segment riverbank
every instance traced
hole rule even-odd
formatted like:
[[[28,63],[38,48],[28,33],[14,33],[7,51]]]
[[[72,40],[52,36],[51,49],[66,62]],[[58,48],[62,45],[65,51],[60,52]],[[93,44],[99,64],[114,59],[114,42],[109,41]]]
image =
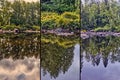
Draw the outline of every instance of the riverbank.
[[[0,34],[7,33],[40,33],[40,31],[27,30],[25,31],[13,30],[0,30]]]
[[[47,34],[51,34],[61,36],[73,36],[77,34],[78,36],[79,34],[81,38],[84,39],[96,36],[102,37],[111,36],[115,36],[120,37],[120,32],[95,32],[89,31],[85,32],[75,31],[74,32],[70,31],[67,31],[63,30],[65,31],[53,30],[44,30],[38,31],[28,30],[22,31],[12,30],[14,31],[8,30],[0,30],[0,34],[9,33],[36,33]]]
[[[115,36],[120,37],[120,32],[81,32],[81,38],[84,39],[96,36],[102,37],[111,36]]]

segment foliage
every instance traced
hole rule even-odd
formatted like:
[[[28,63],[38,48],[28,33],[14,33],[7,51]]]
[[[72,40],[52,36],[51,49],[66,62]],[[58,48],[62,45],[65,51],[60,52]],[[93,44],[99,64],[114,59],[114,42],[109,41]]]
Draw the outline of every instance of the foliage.
[[[12,25],[7,25],[5,26],[1,26],[1,29],[6,30],[14,30],[15,28],[20,29],[20,26]]]
[[[42,15],[41,19],[42,27],[43,28],[51,29],[59,27],[66,28],[70,28],[71,27],[72,28],[79,27],[79,14],[77,14],[73,12],[64,12],[64,13],[60,15],[56,13],[50,12],[43,12]]]
[[[42,1],[41,10],[43,11],[56,12],[61,14],[62,13],[66,11],[70,12],[71,11],[76,11],[74,10],[78,9],[80,2],[80,0],[45,0],[47,1]]]
[[[40,30],[40,26],[33,26],[33,28],[32,26],[33,30],[38,30],[39,31]]]
[[[16,0],[12,2],[11,2],[7,0],[1,0],[0,3],[1,3],[0,6],[0,27],[4,29],[10,29],[12,30],[14,28],[18,28],[17,26],[22,29],[22,28],[27,29],[31,28],[32,30],[32,27],[25,26],[28,25],[34,26],[32,25],[39,26],[40,24],[40,11],[39,7],[40,9],[39,1],[37,2],[26,2],[22,0]]]
[[[59,13],[63,13],[65,11],[72,11],[73,9],[73,7],[71,6],[66,5],[62,4],[60,5],[56,4],[58,5],[54,4],[49,4],[43,3],[42,6],[41,10],[42,9],[44,11],[55,12]]]
[[[42,0],[41,3],[42,1],[41,6],[41,22],[42,26],[40,26],[44,29],[53,29],[60,28],[64,29],[73,30],[80,27],[80,15],[79,17],[80,13],[79,15],[80,11],[79,7],[80,3],[80,0]]]
[[[51,28],[50,29],[55,27],[56,25],[55,20],[60,17],[58,15],[57,13],[48,12],[44,12],[40,15],[42,15],[41,18],[41,22],[42,28],[49,28],[47,29]]]
[[[112,29],[108,26],[103,26],[105,27],[99,27],[94,29],[94,31],[110,31]]]
[[[85,0],[85,1],[84,5],[82,2],[81,13],[81,29],[91,30],[95,29],[96,30],[105,30],[103,29],[111,31],[116,31],[116,28],[117,30],[120,24],[120,19],[119,21],[120,14],[119,16],[120,8],[119,3],[113,0],[110,0],[106,2],[105,0],[103,1],[95,2],[97,1],[88,2]],[[105,26],[107,25],[108,27]]]

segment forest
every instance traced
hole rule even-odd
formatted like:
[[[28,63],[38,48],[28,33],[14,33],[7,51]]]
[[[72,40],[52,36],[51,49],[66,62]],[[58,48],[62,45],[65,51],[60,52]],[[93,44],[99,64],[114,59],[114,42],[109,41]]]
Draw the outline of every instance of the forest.
[[[22,30],[40,30],[40,4],[39,0],[38,2],[26,2],[23,0],[16,0],[12,1],[4,0],[0,0],[0,28],[4,30],[14,30],[16,28]]]
[[[12,30],[16,28],[23,30],[40,30],[40,26],[43,29],[54,29],[58,28],[74,30],[81,28],[81,30],[85,30],[87,31],[91,30],[98,31],[115,31],[119,32],[120,30],[120,19],[119,21],[120,15],[120,1],[118,0],[77,0],[41,0],[41,4],[38,0],[38,2],[26,2],[23,0],[14,0],[14,2],[11,2],[7,0],[0,0],[0,28],[4,30]],[[41,17],[40,15],[41,13]]]
[[[7,30],[14,30],[16,28],[22,30],[40,30],[40,27],[47,30],[50,29],[54,29],[58,28],[67,29],[73,30],[81,28],[80,27],[80,0],[41,0],[41,4],[40,1],[34,2],[27,2],[23,0],[16,0],[12,1],[6,0],[0,0],[0,29]]]
[[[65,29],[69,29],[70,31],[77,30],[80,28],[80,0],[41,0],[41,25],[42,29],[47,29],[45,30],[51,29],[49,30],[59,28]]]
[[[87,31],[93,30],[94,31],[110,31],[119,32],[120,30],[120,0],[82,0],[81,5],[81,29]]]

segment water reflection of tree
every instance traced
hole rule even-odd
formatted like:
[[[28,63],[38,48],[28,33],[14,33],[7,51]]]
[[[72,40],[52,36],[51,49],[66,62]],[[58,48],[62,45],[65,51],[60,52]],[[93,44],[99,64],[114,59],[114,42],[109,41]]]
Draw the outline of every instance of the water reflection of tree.
[[[23,35],[20,34],[18,36],[18,34],[16,35],[10,34],[2,36],[0,38],[0,59],[5,58],[13,57],[13,59],[21,59],[25,57],[25,56],[30,57],[34,56],[37,57],[39,56],[40,52],[40,39],[38,34],[31,35],[31,33],[28,37],[28,34],[26,35],[21,34]]]
[[[71,65],[73,60],[73,54],[74,56],[73,52],[73,48],[75,47],[72,47],[66,48],[59,45],[55,43],[54,44],[50,43],[47,43],[47,44],[43,42],[42,41],[41,51],[42,49],[41,54],[41,66],[43,70],[44,76],[48,71],[50,73],[51,77],[55,77],[54,78],[58,77],[59,73],[63,72],[64,73],[68,70]]]
[[[101,60],[102,58],[104,67],[107,67],[108,63],[108,59],[109,61],[110,59],[111,63],[117,62],[115,61],[119,61],[120,63],[120,52],[119,54],[120,50],[119,51],[120,43],[120,38],[118,37],[109,36],[107,37],[99,37],[97,36],[95,37],[83,40],[82,41],[81,45],[82,55],[84,51],[85,53],[84,57],[88,62],[91,61],[93,65],[94,66],[98,66],[100,62],[100,58]]]

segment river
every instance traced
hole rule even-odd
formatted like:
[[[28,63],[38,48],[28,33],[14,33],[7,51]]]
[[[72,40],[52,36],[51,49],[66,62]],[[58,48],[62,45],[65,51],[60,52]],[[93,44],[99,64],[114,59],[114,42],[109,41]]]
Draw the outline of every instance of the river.
[[[80,50],[79,39],[76,37],[67,37],[63,36],[49,35],[43,35],[42,38],[41,51],[42,49],[41,54],[41,80],[78,80],[80,79],[79,75],[80,77]]]
[[[40,80],[40,35],[38,34],[0,34],[0,80]]]
[[[81,47],[81,53],[80,51],[81,59],[81,80],[120,80],[120,75],[119,77],[120,69],[120,37],[110,36],[105,37],[101,37],[95,36],[96,37],[89,38],[82,40]]]

